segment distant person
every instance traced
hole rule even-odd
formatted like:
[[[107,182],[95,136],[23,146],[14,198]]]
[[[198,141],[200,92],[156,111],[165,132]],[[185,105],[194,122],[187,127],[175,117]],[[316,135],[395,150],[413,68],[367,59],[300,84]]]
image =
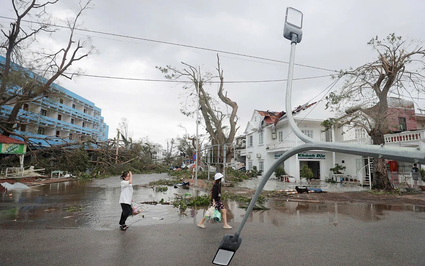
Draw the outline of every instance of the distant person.
[[[131,207],[133,193],[132,180],[132,173],[128,171],[122,173],[121,178],[122,179],[121,184],[121,192],[119,202],[121,206],[122,210],[122,212],[121,217],[119,222],[120,228],[121,230],[125,231],[128,227],[125,223],[127,219],[132,213],[132,205]]]
[[[412,169],[411,168],[412,176],[413,181],[414,179],[414,184],[416,185],[419,178],[419,168],[418,168],[416,163],[414,163]]]
[[[224,176],[220,173],[216,173],[214,177],[214,181],[211,193],[211,205],[221,212],[223,223],[224,223],[223,228],[225,229],[229,229],[233,228],[227,223],[227,217],[226,210],[222,202],[221,201],[221,181]],[[204,223],[206,219],[204,216],[201,221],[197,224],[198,226],[199,227],[205,229],[206,227]]]

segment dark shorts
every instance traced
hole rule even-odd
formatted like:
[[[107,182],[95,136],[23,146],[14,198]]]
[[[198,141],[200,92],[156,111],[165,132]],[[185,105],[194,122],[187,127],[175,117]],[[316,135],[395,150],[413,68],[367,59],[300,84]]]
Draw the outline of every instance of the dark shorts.
[[[220,201],[216,202],[215,210],[216,209],[218,210],[225,209],[224,204]]]

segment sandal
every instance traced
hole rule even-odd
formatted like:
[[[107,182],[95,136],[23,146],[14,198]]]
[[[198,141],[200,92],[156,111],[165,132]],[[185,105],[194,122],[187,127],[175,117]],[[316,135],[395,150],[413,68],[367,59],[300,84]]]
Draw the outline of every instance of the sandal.
[[[120,225],[120,229],[124,231],[128,229],[129,226],[128,226],[124,224],[125,225]]]

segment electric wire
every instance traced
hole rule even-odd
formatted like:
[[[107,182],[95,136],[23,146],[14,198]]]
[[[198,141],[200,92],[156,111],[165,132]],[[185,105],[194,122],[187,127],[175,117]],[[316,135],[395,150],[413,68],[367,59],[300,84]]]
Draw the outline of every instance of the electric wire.
[[[309,102],[316,98],[317,97],[321,94],[326,91],[326,92],[319,101],[319,102],[323,100],[323,99],[338,82],[341,79],[339,78],[335,80],[322,91],[311,99]],[[316,104],[297,124],[297,126],[306,119],[307,116],[316,108],[317,104]],[[291,130],[286,136],[281,139],[283,140],[278,141],[278,143],[274,145],[275,147],[277,146],[289,137],[289,135],[293,133],[293,129],[291,129]]]
[[[156,82],[177,83],[192,83],[192,81],[170,80],[139,78],[124,77],[112,76],[101,75],[87,74],[75,74],[75,76],[79,76],[93,78],[113,79],[118,80],[139,81],[152,82]],[[281,82],[285,82],[288,80],[286,79],[275,79],[271,80],[253,80],[243,81],[239,80],[233,81],[223,81],[223,83],[231,84],[250,83],[264,83]],[[327,77],[331,77],[331,75],[323,75],[319,76],[315,76],[307,77],[295,78],[292,80],[306,80],[323,78]],[[217,84],[221,83],[220,82],[220,81],[210,81],[207,83]],[[67,73],[65,74],[69,74],[71,73]]]
[[[227,54],[232,55],[249,58],[266,61],[274,62],[278,63],[289,64],[289,62],[280,60],[262,57],[233,52],[222,50],[191,45],[171,42],[151,39],[133,36],[107,32],[87,29],[75,28],[75,30],[83,32],[92,33],[122,38],[129,39],[151,42],[181,47],[199,50],[209,51],[211,52]],[[331,72],[338,73],[338,71],[321,67],[312,66],[308,65],[295,63],[295,65],[302,67],[309,68]],[[45,23],[43,24],[46,25],[61,28],[65,28],[69,29],[69,27],[65,26]],[[36,21],[22,20],[22,22],[40,24],[42,23]],[[4,16],[0,16],[1,19],[16,20],[13,18]]]

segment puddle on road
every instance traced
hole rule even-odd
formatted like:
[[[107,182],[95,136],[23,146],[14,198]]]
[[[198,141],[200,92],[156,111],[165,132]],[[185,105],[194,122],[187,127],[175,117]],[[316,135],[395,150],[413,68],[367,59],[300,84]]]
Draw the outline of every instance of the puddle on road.
[[[313,180],[311,185],[304,181],[300,183],[290,183],[284,182],[274,179],[269,179],[265,185],[263,190],[270,191],[278,190],[295,189],[295,186],[306,186],[310,188],[319,188],[327,192],[338,192],[361,191],[368,191],[370,187],[363,187],[356,183],[345,182],[341,183],[329,183],[322,181],[317,180]],[[256,189],[262,180],[262,176],[257,178],[245,180],[237,185],[239,187],[243,187],[251,189]]]
[[[121,209],[118,201],[120,193],[119,183],[116,179],[106,180],[101,180],[103,185],[99,186],[89,181],[72,181],[39,186],[26,190],[15,190],[1,195],[0,204],[0,228],[5,229],[61,228],[93,228],[103,230],[117,229]],[[251,213],[248,222],[269,224],[277,226],[287,225],[332,224],[350,223],[354,221],[373,222],[386,218],[390,213],[399,212],[409,212],[420,218],[425,219],[425,207],[370,204],[344,203],[305,203],[276,200],[270,200],[264,205],[271,210],[263,211],[255,211]],[[189,208],[182,214],[171,205],[153,205],[143,204],[141,214],[128,218],[128,224],[134,226],[179,223],[194,224],[200,221],[207,207]],[[134,202],[167,201],[173,201],[175,192],[182,195],[188,193],[193,196],[206,194],[192,188],[187,190],[170,186],[166,192],[156,192],[153,188],[144,186],[140,182],[135,185],[133,198]],[[228,210],[228,222],[240,223],[245,213],[245,209],[240,209],[237,202],[229,201],[224,204]]]

